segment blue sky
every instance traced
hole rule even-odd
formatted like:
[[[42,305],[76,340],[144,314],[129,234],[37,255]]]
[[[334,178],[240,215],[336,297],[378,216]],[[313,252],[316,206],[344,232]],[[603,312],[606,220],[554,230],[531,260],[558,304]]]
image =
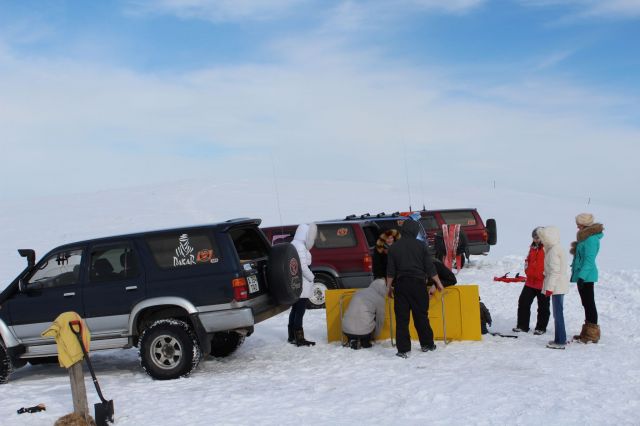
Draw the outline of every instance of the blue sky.
[[[592,198],[636,206],[628,195],[640,180],[635,163],[640,140],[640,0],[452,0],[344,1],[296,0],[28,1],[0,1],[0,140],[3,152],[0,171],[2,197],[35,196],[44,193],[89,191],[194,178],[227,181],[249,177],[283,176],[313,179],[405,181],[407,173],[414,186],[420,180],[484,184],[495,181],[518,190]],[[376,173],[377,164],[401,164],[383,173]],[[66,183],[49,187],[50,179]],[[602,167],[608,161],[617,167]]]

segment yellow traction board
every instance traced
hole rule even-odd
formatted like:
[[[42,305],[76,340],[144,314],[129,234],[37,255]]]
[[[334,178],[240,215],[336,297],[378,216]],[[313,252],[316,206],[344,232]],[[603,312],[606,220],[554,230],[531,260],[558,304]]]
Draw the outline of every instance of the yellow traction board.
[[[429,321],[436,340],[443,340],[443,331],[442,298],[444,296],[446,333],[446,340],[481,340],[481,334],[479,300],[479,291],[477,285],[456,285],[445,288],[443,292],[436,292],[429,302]],[[327,331],[328,342],[342,341],[341,316],[346,311],[352,296],[359,289],[341,289],[339,290],[326,290],[325,295]],[[377,340],[390,339],[390,324],[393,323],[393,336],[395,340],[395,316],[393,312],[393,299],[387,298],[385,317],[385,324],[382,332]],[[410,333],[412,338],[417,341],[418,337],[411,319],[410,324]]]

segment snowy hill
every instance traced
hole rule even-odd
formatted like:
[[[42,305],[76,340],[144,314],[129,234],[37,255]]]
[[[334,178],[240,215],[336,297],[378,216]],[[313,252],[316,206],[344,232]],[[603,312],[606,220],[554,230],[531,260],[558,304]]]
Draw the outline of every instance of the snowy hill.
[[[521,271],[532,227],[553,224],[560,228],[565,247],[575,238],[574,215],[589,210],[606,226],[599,262],[602,277],[595,290],[603,338],[597,345],[570,344],[564,352],[544,348],[553,333],[552,321],[546,336],[528,334],[512,339],[489,336],[478,342],[437,343],[437,351],[425,354],[414,351],[408,361],[397,358],[388,341],[368,350],[354,351],[326,342],[324,310],[308,311],[305,321],[306,337],[319,343],[313,348],[296,348],[286,343],[287,312],[256,326],[255,333],[230,358],[205,360],[191,377],[169,382],[152,381],[139,367],[136,350],[95,353],[94,360],[104,394],[115,401],[117,425],[170,424],[397,424],[636,424],[640,402],[638,308],[640,301],[640,267],[632,249],[640,238],[637,227],[629,228],[639,211],[598,204],[596,200],[566,199],[487,188],[464,188],[453,192],[427,185],[419,194],[411,193],[413,206],[434,208],[477,207],[483,218],[497,218],[498,242],[488,257],[475,257],[459,275],[458,282],[479,284],[481,297],[493,314],[493,331],[508,331],[514,326],[520,285],[491,282],[493,275]],[[39,256],[56,245],[81,239],[165,227],[220,221],[235,217],[261,217],[266,225],[336,218],[355,213],[404,210],[409,204],[406,188],[360,182],[277,182],[249,181],[231,184],[188,181],[169,185],[37,199],[5,201],[0,216],[3,239],[0,245],[0,287],[6,286],[25,265],[16,248],[34,248]],[[0,387],[0,424],[47,425],[72,409],[67,373],[57,366],[28,366],[13,373],[10,383]],[[584,317],[576,289],[572,286],[564,302],[568,336],[578,332]],[[16,415],[18,407],[46,403],[46,413]],[[87,382],[90,404],[99,400]]]

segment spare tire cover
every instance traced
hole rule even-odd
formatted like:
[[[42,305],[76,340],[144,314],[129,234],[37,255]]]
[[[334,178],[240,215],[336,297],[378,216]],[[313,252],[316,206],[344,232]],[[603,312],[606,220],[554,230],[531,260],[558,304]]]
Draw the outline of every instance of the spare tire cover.
[[[281,243],[273,246],[271,250],[268,267],[268,276],[270,292],[275,301],[279,304],[291,305],[298,301],[302,290],[302,274],[299,257],[297,251],[293,245],[289,243]]]

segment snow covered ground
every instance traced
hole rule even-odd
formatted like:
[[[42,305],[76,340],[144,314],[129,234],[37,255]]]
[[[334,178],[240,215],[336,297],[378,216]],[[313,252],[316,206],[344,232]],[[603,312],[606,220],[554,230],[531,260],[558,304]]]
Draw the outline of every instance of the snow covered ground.
[[[553,333],[552,320],[546,336],[521,335],[516,339],[487,336],[480,342],[437,343],[438,349],[430,354],[413,351],[409,360],[398,359],[388,341],[367,350],[355,351],[327,342],[323,310],[308,311],[305,320],[306,337],[319,343],[313,348],[297,348],[285,343],[287,312],[257,325],[254,333],[236,353],[225,359],[206,359],[190,378],[164,382],[151,380],[139,367],[136,350],[100,352],[92,356],[105,396],[115,401],[116,425],[179,424],[445,424],[563,424],[637,424],[640,405],[640,331],[640,267],[632,250],[640,237],[637,227],[628,229],[640,212],[616,206],[599,205],[596,200],[558,198],[486,188],[468,188],[452,193],[429,185],[423,190],[428,208],[477,207],[484,218],[497,218],[499,240],[488,257],[475,257],[459,275],[459,283],[475,283],[494,320],[492,331],[508,332],[515,325],[516,307],[521,285],[491,282],[494,275],[521,271],[532,227],[553,224],[560,227],[565,247],[575,238],[574,215],[589,210],[606,226],[599,262],[601,277],[595,292],[603,338],[597,345],[570,344],[564,352],[544,348]],[[59,244],[80,239],[169,226],[211,222],[242,216],[262,217],[266,225],[316,220],[338,217],[355,212],[393,211],[407,208],[407,189],[359,182],[279,182],[280,208],[278,212],[273,182],[246,182],[231,184],[204,184],[196,182],[61,197],[8,201],[0,212],[0,279],[7,285],[24,266],[15,249],[33,247],[39,255]],[[0,425],[48,425],[72,409],[67,372],[55,365],[25,367],[13,373],[10,383],[0,386]],[[572,286],[564,301],[568,336],[578,332],[584,317],[576,289]],[[17,408],[46,403],[46,413],[16,415]],[[99,400],[87,381],[90,404]],[[415,204],[421,206],[424,200],[414,194]]]

